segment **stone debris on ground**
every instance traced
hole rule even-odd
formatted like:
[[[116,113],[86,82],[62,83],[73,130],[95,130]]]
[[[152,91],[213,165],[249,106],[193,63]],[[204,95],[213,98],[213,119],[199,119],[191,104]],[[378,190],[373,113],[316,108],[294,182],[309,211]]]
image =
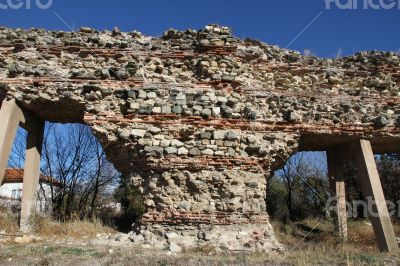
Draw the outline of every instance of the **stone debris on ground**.
[[[41,237],[37,237],[33,235],[22,235],[24,236],[14,238],[14,242],[18,244],[27,244],[32,243],[37,241],[41,241],[42,239]]]

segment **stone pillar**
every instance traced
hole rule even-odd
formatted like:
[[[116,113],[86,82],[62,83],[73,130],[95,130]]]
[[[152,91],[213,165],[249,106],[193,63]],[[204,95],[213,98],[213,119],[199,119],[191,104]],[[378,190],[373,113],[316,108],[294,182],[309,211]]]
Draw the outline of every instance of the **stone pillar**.
[[[354,148],[356,158],[357,174],[361,181],[364,195],[366,198],[371,197],[375,204],[373,206],[372,211],[369,215],[379,247],[381,251],[388,252],[394,255],[398,255],[400,253],[393,227],[387,207],[375,161],[370,142],[367,140],[360,140],[355,143]]]
[[[266,176],[271,173],[271,163],[278,157],[286,157],[296,144],[292,137],[288,138],[278,133],[258,133],[250,130],[232,129],[218,129],[207,127],[181,126],[176,121],[158,127],[151,125],[132,123],[117,136],[122,142],[119,149],[109,153],[110,159],[125,176],[130,178],[143,196],[146,212],[134,226],[135,234],[131,237],[137,242],[162,247],[175,243],[183,247],[207,245],[226,250],[269,251],[282,248],[274,236],[266,209]],[[125,149],[130,150],[129,154],[120,151]],[[281,151],[280,156],[276,155],[276,151]]]
[[[208,171],[169,170],[161,173],[152,172],[142,173],[133,176],[134,183],[143,191],[144,199],[147,210],[139,222],[138,233],[143,236],[144,240],[154,245],[162,245],[166,242],[188,247],[200,244],[209,244],[227,250],[265,250],[277,249],[281,247],[274,236],[266,210],[265,196],[266,192],[266,179],[263,172],[253,172],[240,170]]]
[[[348,236],[347,223],[346,197],[345,192],[344,171],[344,167],[343,162],[340,161],[340,155],[337,151],[333,150],[327,150],[328,168],[328,174],[331,182],[331,186],[336,196],[336,214],[334,218],[336,231],[339,237],[343,241],[347,241]]]
[[[40,162],[43,138],[44,126],[44,122],[39,120],[34,121],[36,122],[31,121],[31,123],[35,125],[29,132],[28,130],[26,153],[26,159],[24,171],[23,186],[22,200],[21,213],[20,230],[23,232],[29,232],[31,229],[31,217],[35,214],[36,210],[37,192],[39,183],[40,173]]]
[[[1,123],[0,130],[0,185],[3,179],[8,162],[14,139],[16,135],[18,127],[23,115],[21,110],[14,100],[8,101],[3,101],[1,105],[0,114],[0,125]]]

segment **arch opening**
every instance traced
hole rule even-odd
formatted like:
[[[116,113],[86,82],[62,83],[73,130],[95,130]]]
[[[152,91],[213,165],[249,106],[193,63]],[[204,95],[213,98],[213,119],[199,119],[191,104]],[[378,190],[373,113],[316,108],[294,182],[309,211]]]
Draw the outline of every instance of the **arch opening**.
[[[273,172],[267,183],[267,196],[266,200],[268,213],[273,219],[285,222],[303,220],[307,218],[317,218],[325,216],[325,203],[331,194],[328,175],[326,155],[325,152],[297,152],[289,157],[281,168]]]
[[[126,192],[120,189],[123,179],[120,174],[108,160],[102,145],[89,126],[82,124],[63,124],[46,122],[44,129],[40,166],[40,175],[38,185],[35,213],[41,216],[51,217],[59,221],[65,221],[78,218],[79,219],[101,220],[105,225],[109,225],[118,230],[129,231],[131,227],[121,223],[126,217],[120,202]],[[23,183],[28,131],[21,128],[17,132],[6,170],[6,177],[2,183],[8,182],[7,177],[12,172],[16,172],[19,179],[14,181],[13,186],[18,187],[17,208],[7,210],[9,214],[19,216],[21,211],[21,203]],[[136,219],[137,215],[130,213],[130,224]],[[118,187],[119,199],[115,194]]]
[[[348,241],[350,245],[362,245],[369,249],[378,247],[382,251],[395,252],[397,247],[392,225],[390,220],[398,220],[399,201],[398,194],[394,189],[399,181],[395,180],[398,173],[399,158],[398,154],[373,154],[371,145],[365,140],[349,142],[330,149],[326,152],[299,152],[290,156],[281,169],[275,171],[269,180],[267,188],[267,210],[272,219],[293,228],[286,232],[295,235],[310,234],[309,240],[324,239],[341,242]],[[368,217],[371,222],[364,221]],[[332,234],[336,236],[332,239]]]

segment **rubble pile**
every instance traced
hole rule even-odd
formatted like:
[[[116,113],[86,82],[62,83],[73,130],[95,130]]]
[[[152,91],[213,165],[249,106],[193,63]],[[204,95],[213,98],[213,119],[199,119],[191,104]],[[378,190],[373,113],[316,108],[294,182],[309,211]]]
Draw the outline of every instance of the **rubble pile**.
[[[129,177],[142,194],[147,211],[135,225],[131,238],[134,243],[177,250],[183,247],[210,245],[226,250],[270,250],[283,248],[275,239],[266,211],[265,200],[267,176],[283,165],[288,157],[299,150],[325,150],[330,146],[355,138],[369,138],[378,152],[391,151],[399,144],[400,128],[400,58],[398,54],[387,52],[364,52],[348,57],[333,59],[321,59],[249,39],[242,40],[233,36],[229,28],[210,24],[201,30],[168,30],[159,38],[145,36],[139,32],[99,31],[84,27],[78,32],[47,31],[39,29],[28,30],[0,28],[0,98],[13,98],[42,119],[58,122],[75,122],[88,124],[104,146],[108,158],[124,176]]]

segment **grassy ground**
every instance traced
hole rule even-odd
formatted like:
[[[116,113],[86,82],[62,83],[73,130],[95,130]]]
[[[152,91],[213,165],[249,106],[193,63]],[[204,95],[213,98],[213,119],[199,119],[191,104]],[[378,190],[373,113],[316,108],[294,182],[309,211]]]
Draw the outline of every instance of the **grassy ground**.
[[[17,245],[13,244],[2,247],[2,251],[0,255],[0,265],[117,265],[232,265],[400,265],[400,259],[372,252],[363,252],[357,251],[353,252],[349,246],[343,247],[330,247],[307,244],[290,253],[272,253],[268,254],[254,253],[250,254],[246,253],[215,253],[196,251],[186,252],[179,255],[170,255],[169,257],[165,251],[156,251],[139,248],[113,248],[111,253],[109,248],[105,247],[86,247],[58,245],[36,243],[28,245]]]
[[[75,219],[70,221],[62,223],[57,222],[51,218],[47,217],[38,217],[40,216],[34,218],[33,223],[33,234],[37,236],[44,237],[59,237],[63,238],[67,236],[75,238],[82,238],[82,236],[89,237],[95,237],[99,233],[116,233],[116,231],[112,228],[105,226],[99,220],[91,221]],[[18,235],[19,231],[17,218],[16,216],[8,215],[5,211],[0,208],[0,218],[0,231],[4,230],[7,234],[12,235]]]
[[[77,221],[61,225],[65,230],[48,220],[39,220],[36,227],[37,235],[44,237],[43,241],[26,245],[20,245],[10,242],[0,244],[0,265],[149,265],[296,265],[400,265],[400,258],[380,253],[377,249],[371,225],[363,221],[349,222],[349,241],[345,244],[340,243],[334,235],[332,224],[328,221],[308,220],[297,223],[283,224],[273,223],[278,239],[288,247],[288,251],[280,253],[276,252],[266,253],[215,253],[212,249],[206,248],[199,250],[188,250],[178,255],[168,255],[167,251],[157,251],[135,247],[119,247],[91,246],[80,240],[78,236],[92,237],[98,233],[114,233],[113,229],[105,227],[98,223],[81,222]],[[77,241],[70,243],[57,243],[53,241],[55,236],[59,238],[67,238],[65,231]],[[7,225],[10,230],[14,230],[12,225],[0,220],[0,231]],[[395,225],[396,234],[400,236],[400,226]],[[318,225],[313,232],[309,233],[310,229]]]
[[[298,223],[284,224],[274,223],[275,232],[279,240],[287,246],[293,252],[286,252],[284,262],[295,265],[318,265],[322,264],[333,265],[400,265],[400,257],[395,257],[379,252],[372,227],[368,221],[349,221],[348,226],[348,240],[344,245],[337,237],[334,232],[334,227],[332,221],[322,220],[310,219]],[[396,235],[400,235],[400,225],[395,225]],[[309,232],[316,226],[316,227],[310,234]]]

